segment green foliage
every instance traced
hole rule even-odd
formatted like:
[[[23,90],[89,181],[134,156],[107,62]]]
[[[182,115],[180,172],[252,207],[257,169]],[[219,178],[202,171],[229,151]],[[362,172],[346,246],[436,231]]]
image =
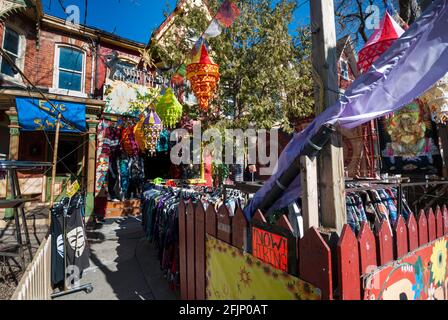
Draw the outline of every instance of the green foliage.
[[[203,126],[212,126],[238,128],[245,128],[252,126],[259,128],[271,128],[276,125],[280,125],[287,131],[292,131],[296,120],[312,114],[314,106],[312,76],[310,58],[311,43],[309,30],[300,28],[292,37],[287,30],[292,20],[292,14],[298,2],[293,0],[246,0],[237,2],[242,14],[229,29],[225,29],[221,35],[209,40],[212,58],[220,65],[221,77],[217,93],[213,102],[212,111],[203,116]],[[174,67],[172,71],[186,59],[194,43],[190,41],[192,35],[200,36],[207,27],[208,23],[202,8],[194,8],[188,7],[177,16],[171,36],[168,32],[163,44],[153,48],[166,64]],[[208,0],[212,15],[216,13],[221,2],[217,0]]]
[[[130,111],[131,113],[140,114],[146,110],[149,106],[153,106],[156,104],[160,97],[160,91],[162,91],[158,88],[146,88],[147,91],[143,94],[137,91],[137,98],[135,101],[131,101],[130,104]]]
[[[230,175],[230,171],[229,167],[225,164],[220,163],[220,164],[213,162],[212,165],[212,175],[213,181],[217,182],[218,186],[222,186],[226,178],[227,179]]]

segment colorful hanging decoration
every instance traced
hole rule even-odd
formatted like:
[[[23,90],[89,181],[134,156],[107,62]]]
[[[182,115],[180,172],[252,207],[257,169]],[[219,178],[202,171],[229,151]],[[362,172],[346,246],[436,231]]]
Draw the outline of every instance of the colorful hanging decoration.
[[[219,65],[215,64],[208,53],[205,43],[202,41],[200,44],[200,48],[197,52],[197,54],[193,54],[191,63],[187,65],[187,78],[190,82],[194,93],[199,102],[199,106],[202,111],[208,111],[209,103],[216,89],[220,77],[219,70]]]
[[[380,24],[380,28],[375,30],[375,31],[369,39],[369,40],[365,45],[359,52],[358,69],[361,73],[367,72],[375,61],[385,52],[389,49],[395,40],[396,40],[405,32],[391,16],[387,11]]]
[[[121,143],[123,150],[130,156],[137,156],[139,152],[140,149],[138,144],[135,138],[135,134],[134,132],[135,126],[130,126],[122,130]]]
[[[183,107],[182,106],[177,99],[171,88],[168,88],[165,93],[160,99],[156,105],[155,109],[157,113],[161,119],[164,125],[169,128],[174,128],[182,116]]]
[[[145,119],[144,115],[141,115],[140,118],[139,122],[135,125],[134,130],[134,136],[135,140],[138,145],[141,152],[144,152],[146,149],[145,139],[143,130],[143,126]]]
[[[425,93],[421,98],[429,107],[432,114],[432,119],[435,123],[444,125],[448,124],[448,73],[442,79],[437,82],[435,86]]]
[[[145,144],[145,148],[149,153],[152,157],[156,152],[157,144],[161,133],[163,129],[163,125],[161,120],[155,111],[151,109],[148,111],[148,115],[145,119],[142,126],[143,127],[143,131]]]

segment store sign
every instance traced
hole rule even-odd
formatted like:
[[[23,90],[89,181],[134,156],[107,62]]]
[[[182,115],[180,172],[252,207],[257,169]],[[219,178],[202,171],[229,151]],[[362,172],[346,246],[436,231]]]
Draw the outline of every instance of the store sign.
[[[295,243],[295,239],[292,234],[288,234],[286,231],[279,227],[272,225],[261,224],[255,223],[252,227],[252,242],[251,240],[252,248],[252,255],[256,257],[264,262],[269,264],[275,268],[288,273],[296,274],[295,252],[296,248]]]
[[[50,100],[53,105],[52,107],[47,101],[38,99],[18,97],[17,96],[16,101],[20,129],[24,131],[55,131],[59,111],[64,118],[71,122],[79,131],[86,132],[86,106],[83,104]],[[61,120],[60,132],[76,132],[77,130],[73,129],[68,124]],[[57,109],[55,111],[53,106]]]

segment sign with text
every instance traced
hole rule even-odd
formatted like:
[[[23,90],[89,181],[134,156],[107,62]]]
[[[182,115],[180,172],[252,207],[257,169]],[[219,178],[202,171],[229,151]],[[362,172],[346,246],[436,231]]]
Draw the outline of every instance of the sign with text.
[[[60,112],[64,118],[71,122],[79,131],[86,132],[86,106],[82,104],[67,102],[55,101],[51,100],[51,102],[57,110],[57,112],[46,100],[35,99],[31,98],[17,97],[16,102],[20,128],[24,131],[55,131],[57,122],[58,112]],[[63,121],[61,121],[60,131],[63,132],[77,132]]]
[[[270,264],[275,268],[288,273],[295,274],[295,252],[296,248],[295,243],[295,239],[292,234],[288,234],[286,231],[279,227],[271,225],[267,225],[259,223],[254,223],[252,227],[252,231],[251,235],[252,239],[251,243],[252,245],[252,255],[253,255],[264,262]]]

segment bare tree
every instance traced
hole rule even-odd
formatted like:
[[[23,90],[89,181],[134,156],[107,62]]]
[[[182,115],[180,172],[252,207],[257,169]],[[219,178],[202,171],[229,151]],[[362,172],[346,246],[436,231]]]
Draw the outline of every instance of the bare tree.
[[[421,14],[421,8],[418,0],[399,0],[400,14],[401,18],[409,25],[415,22],[415,21]]]
[[[372,11],[368,13],[366,9],[371,5],[375,5],[385,11],[387,0],[335,0],[335,16],[339,35],[345,35],[350,34],[356,46],[360,42],[367,42],[369,37],[368,20],[374,12]]]

